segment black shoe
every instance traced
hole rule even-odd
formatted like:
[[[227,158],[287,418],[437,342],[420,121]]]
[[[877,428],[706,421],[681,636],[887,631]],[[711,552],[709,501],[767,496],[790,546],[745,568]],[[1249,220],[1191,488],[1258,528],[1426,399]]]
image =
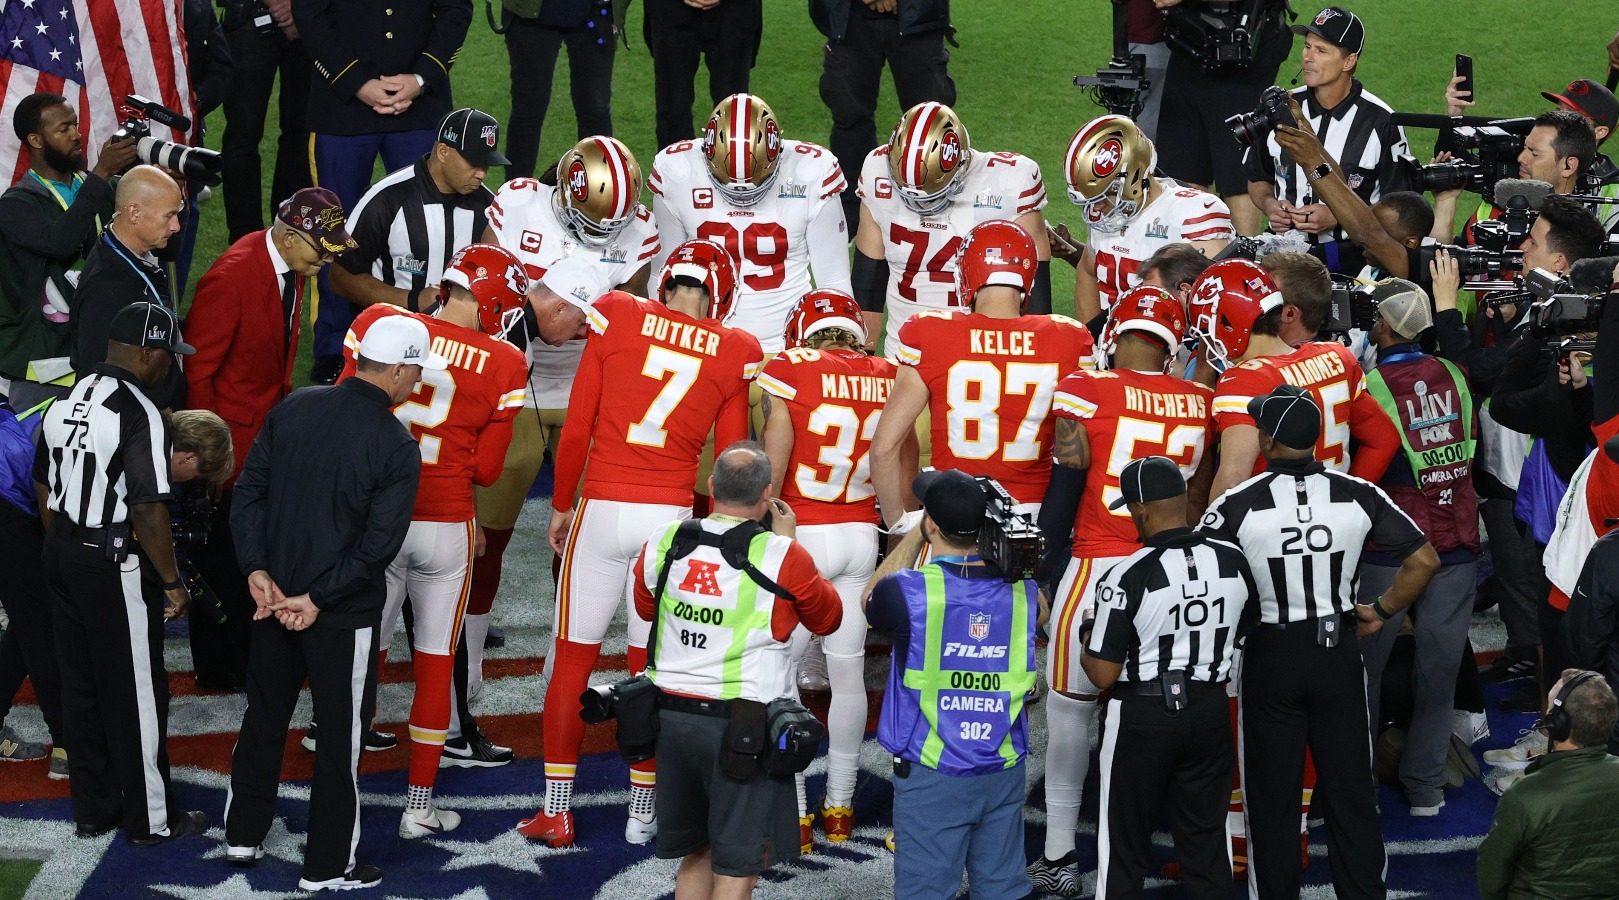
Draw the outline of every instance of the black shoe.
[[[1503,700],[1500,707],[1504,712],[1513,713],[1535,713],[1540,711],[1543,698],[1536,684],[1531,681]]]
[[[310,370],[310,383],[320,385],[334,385],[344,366],[344,361],[342,355],[318,356],[313,363]]]
[[[1532,656],[1527,658],[1517,658],[1504,654],[1478,670],[1480,677],[1486,683],[1498,683],[1531,676],[1535,673],[1536,663]]]
[[[246,688],[245,676],[235,673],[223,673],[219,674],[195,674],[195,683],[199,689],[215,692],[230,693],[244,693]]]
[[[489,629],[486,635],[484,645],[486,649],[497,649],[502,648],[506,645],[506,640],[503,629],[492,625]]]
[[[364,864],[357,864],[346,874],[336,878],[314,881],[304,878],[300,879],[298,885],[300,890],[311,891],[364,889],[377,886],[382,881],[382,871],[377,867]]]
[[[145,837],[127,839],[130,845],[138,847],[150,847],[192,835],[204,834],[210,827],[209,817],[201,811],[190,811],[169,822],[169,834],[165,836],[149,835]]]
[[[514,755],[512,748],[495,745],[491,742],[478,729],[459,738],[446,741],[440,761],[440,767],[478,767],[489,768],[503,766],[512,762]]]
[[[374,729],[368,729],[364,739],[364,749],[368,751],[384,751],[398,747],[398,738],[392,733],[382,732]],[[308,728],[306,734],[301,740],[301,747],[310,752],[315,752],[317,745],[317,737],[316,726],[312,723]]]
[[[111,832],[117,828],[119,823],[115,822],[101,824],[93,823],[75,822],[75,833],[77,837],[85,839],[96,838]]]

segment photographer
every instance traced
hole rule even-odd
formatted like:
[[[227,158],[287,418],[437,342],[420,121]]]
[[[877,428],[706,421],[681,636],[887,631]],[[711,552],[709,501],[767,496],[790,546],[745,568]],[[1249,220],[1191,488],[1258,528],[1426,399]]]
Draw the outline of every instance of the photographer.
[[[1600,148],[1619,125],[1619,100],[1608,87],[1590,79],[1579,79],[1571,82],[1560,94],[1542,90],[1542,96],[1549,101],[1580,114],[1591,121],[1599,149],[1586,172],[1582,192],[1599,194],[1611,197],[1617,192],[1609,189],[1619,188],[1619,167],[1607,156],[1600,152]]]
[[[764,771],[772,760],[739,755],[732,739],[745,736],[746,727],[764,728],[766,713],[795,694],[791,636],[801,622],[812,634],[828,635],[839,627],[844,611],[835,587],[819,574],[809,553],[793,539],[796,521],[791,509],[772,495],[772,463],[758,443],[738,442],[717,455],[709,482],[713,511],[701,521],[669,524],[647,542],[634,567],[636,613],[654,622],[646,674],[659,688],[656,855],[661,859],[682,859],[675,884],[677,897],[749,896],[760,873],[775,862],[798,857],[800,838],[795,780]],[[752,746],[777,744],[768,737]]]
[[[1518,159],[1520,178],[1544,182],[1551,185],[1554,194],[1571,194],[1578,189],[1583,175],[1595,159],[1597,142],[1591,120],[1566,108],[1543,113],[1535,118],[1533,126],[1524,140]],[[1462,191],[1458,189],[1435,192],[1433,238],[1442,241],[1451,241],[1457,201]],[[1454,236],[1456,243],[1472,246],[1477,243],[1473,234],[1473,225],[1479,221],[1499,218],[1504,210],[1482,200],[1461,233]],[[1439,154],[1435,162],[1446,160],[1446,154]],[[1526,262],[1524,271],[1531,269]]]

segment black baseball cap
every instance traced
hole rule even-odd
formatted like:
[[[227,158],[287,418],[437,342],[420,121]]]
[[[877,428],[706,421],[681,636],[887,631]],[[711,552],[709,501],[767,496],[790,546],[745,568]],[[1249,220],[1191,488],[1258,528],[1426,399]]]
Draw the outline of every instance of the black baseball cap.
[[[497,150],[499,142],[499,123],[493,116],[479,110],[468,107],[453,111],[444,118],[439,126],[437,140],[456,149],[467,162],[475,167],[502,166],[510,165],[510,161]]]
[[[1603,84],[1590,79],[1579,79],[1572,82],[1560,93],[1546,91],[1540,92],[1544,98],[1590,119],[1597,125],[1606,127],[1611,131],[1619,126],[1619,98]]]
[[[977,535],[984,520],[987,508],[987,496],[975,478],[957,470],[927,470],[919,474],[913,482],[913,492],[920,499],[927,514],[939,529],[949,535],[963,537]]]
[[[1313,34],[1344,50],[1348,54],[1360,53],[1363,48],[1365,36],[1364,24],[1355,14],[1339,6],[1330,6],[1323,9],[1307,24],[1291,26],[1291,30],[1298,35]]]
[[[1132,461],[1125,466],[1120,475],[1121,497],[1109,504],[1109,509],[1117,510],[1131,503],[1145,503],[1182,496],[1186,493],[1185,480],[1178,466],[1171,460],[1162,456],[1150,456]]]
[[[1298,450],[1312,449],[1319,437],[1322,421],[1321,411],[1307,392],[1291,384],[1282,384],[1269,394],[1251,399],[1246,407],[1259,429],[1285,446]]]
[[[178,316],[165,307],[145,301],[128,305],[115,314],[109,327],[109,340],[133,346],[163,348],[182,355],[195,354],[195,348],[181,340]]]

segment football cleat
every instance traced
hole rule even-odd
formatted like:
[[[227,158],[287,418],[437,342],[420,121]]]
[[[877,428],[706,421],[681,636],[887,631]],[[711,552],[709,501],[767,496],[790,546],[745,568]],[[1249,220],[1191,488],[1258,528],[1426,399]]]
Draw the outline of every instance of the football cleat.
[[[829,843],[841,843],[848,840],[853,830],[853,812],[852,805],[846,806],[828,807],[824,798],[819,813],[822,823],[823,832]]]
[[[654,840],[658,830],[656,814],[644,818],[632,812],[628,816],[626,825],[625,836],[626,841],[633,845],[644,845]]]
[[[228,864],[234,867],[243,868],[253,867],[259,859],[263,858],[265,852],[263,844],[252,846],[226,846],[226,859]]]
[[[457,251],[444,272],[440,288],[440,303],[449,301],[451,285],[458,286],[468,291],[477,303],[480,328],[484,333],[503,339],[522,318],[530,283],[526,270],[514,254],[499,245],[473,243]]]
[[[456,767],[471,768],[488,768],[505,766],[513,760],[514,754],[511,748],[494,744],[478,729],[469,734],[446,740],[440,760],[440,768]]]
[[[1068,145],[1064,168],[1070,201],[1082,207],[1087,226],[1098,231],[1116,233],[1123,230],[1144,205],[1156,159],[1156,152],[1152,143],[1128,117],[1105,114],[1080,128]]]
[[[581,140],[560,158],[557,168],[557,200],[559,216],[573,236],[591,247],[602,247],[612,242],[641,210],[642,172],[634,156],[623,143],[610,136],[592,136]]]
[[[1081,891],[1080,883],[1074,854],[1070,853],[1061,860],[1049,861],[1041,856],[1027,866],[1027,873],[1035,894],[1053,895],[1067,898],[1078,897]]]
[[[1183,305],[1180,300],[1163,289],[1147,285],[1140,285],[1121,294],[1110,311],[1108,320],[1098,344],[1099,349],[1109,357],[1115,352],[1118,335],[1133,331],[1149,334],[1165,344],[1170,357],[1175,356],[1185,335],[1186,323]]]
[[[710,294],[711,302],[708,318],[721,322],[728,316],[734,303],[737,278],[736,262],[721,244],[696,238],[679,245],[666,260],[657,282],[661,293],[670,289],[671,283],[704,288]]]
[[[362,864],[357,864],[344,875],[335,878],[316,881],[301,878],[298,883],[299,890],[314,892],[329,890],[347,890],[371,888],[381,884],[383,872],[378,867]]]
[[[777,173],[783,144],[780,127],[770,107],[758,97],[745,93],[738,93],[725,98],[715,107],[706,125],[701,145],[709,174],[716,189],[734,206],[745,207],[755,205],[766,195]]]
[[[809,339],[818,332],[833,328],[845,329],[856,336],[860,344],[864,345],[868,337],[861,308],[854,298],[840,291],[825,289],[818,289],[805,293],[787,319],[785,334],[786,347],[792,348],[809,346]]]
[[[407,809],[402,814],[398,831],[400,837],[404,839],[412,839],[441,834],[455,829],[461,822],[461,817],[457,812],[430,807],[425,815],[420,815]]]
[[[996,220],[982,223],[974,227],[960,245],[956,259],[956,305],[972,307],[979,289],[995,285],[1011,287],[1021,291],[1025,307],[1034,284],[1038,259],[1034,240],[1022,227],[1010,221]]]
[[[571,810],[565,810],[555,816],[547,815],[542,808],[531,818],[520,821],[517,826],[517,830],[530,839],[541,841],[554,848],[571,847],[575,841],[575,828]]]
[[[1219,368],[1233,364],[1247,351],[1255,324],[1261,317],[1283,305],[1283,297],[1271,276],[1256,264],[1244,259],[1228,259],[1213,264],[1200,276],[1190,295],[1191,330],[1200,340],[1208,344],[1209,355]]]
[[[826,693],[830,691],[830,684],[825,655],[818,636],[811,640],[799,662],[797,682],[800,693]]]
[[[814,815],[807,815],[799,818],[801,849],[801,856],[812,855],[814,850],[813,831]]]
[[[899,197],[908,208],[922,216],[929,216],[942,212],[965,185],[965,173],[971,161],[971,150],[967,130],[955,112],[945,104],[929,101],[905,111],[890,137],[887,158],[888,168]]]

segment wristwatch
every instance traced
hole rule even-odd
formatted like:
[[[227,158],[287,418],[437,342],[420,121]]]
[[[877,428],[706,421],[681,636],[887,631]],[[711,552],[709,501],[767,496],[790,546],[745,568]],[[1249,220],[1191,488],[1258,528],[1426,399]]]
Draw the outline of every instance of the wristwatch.
[[[1312,183],[1326,177],[1332,173],[1332,168],[1329,163],[1323,162],[1307,172],[1307,180]]]

